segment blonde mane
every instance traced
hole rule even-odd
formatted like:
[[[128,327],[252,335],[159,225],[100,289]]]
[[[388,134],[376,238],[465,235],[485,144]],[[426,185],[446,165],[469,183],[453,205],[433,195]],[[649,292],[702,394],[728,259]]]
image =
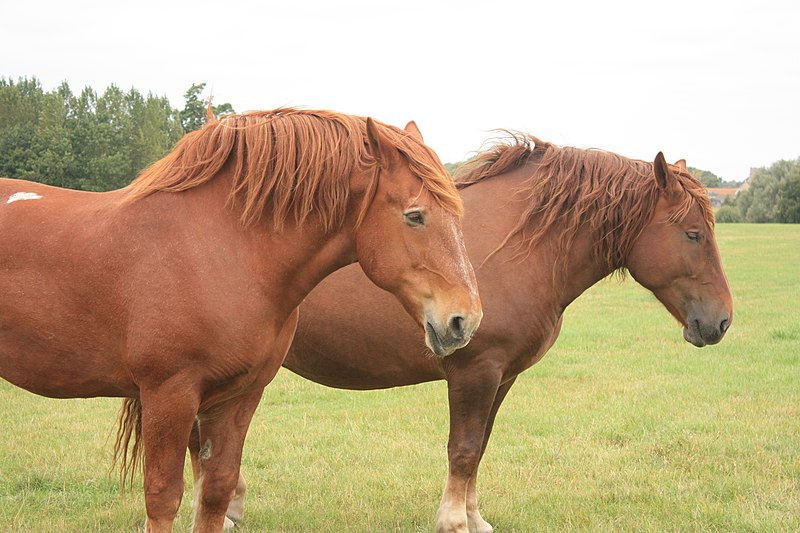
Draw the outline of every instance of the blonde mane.
[[[283,108],[274,110],[228,115],[184,136],[169,154],[146,169],[127,187],[127,199],[133,201],[158,191],[181,192],[200,186],[218,175],[225,165],[231,165],[232,184],[226,205],[238,210],[241,222],[247,226],[261,221],[265,213],[271,211],[273,228],[280,230],[289,215],[300,225],[314,212],[327,230],[343,225],[349,197],[349,177],[353,172],[374,169],[373,193],[377,185],[378,164],[370,153],[366,136],[366,118],[330,112]],[[402,130],[376,121],[381,134],[403,155],[411,170],[444,209],[461,217],[463,209],[460,198],[451,179],[434,152]],[[371,199],[368,193],[357,221],[362,220]]]
[[[557,228],[556,244],[560,256],[566,260],[566,255],[579,231],[588,227],[592,236],[594,256],[604,261],[610,272],[623,268],[634,243],[652,217],[659,194],[652,163],[629,159],[614,153],[599,150],[557,146],[523,134],[511,133],[508,140],[502,141],[469,162],[457,176],[457,187],[461,189],[496,175],[529,165],[530,173],[516,192],[517,197],[525,200],[526,207],[516,225],[493,253],[505,246],[514,236],[519,235],[519,253],[525,254],[553,229]],[[671,166],[684,196],[669,218],[671,222],[680,222],[695,204],[699,204],[710,227],[714,226],[713,210],[703,186],[692,175],[676,166]]]

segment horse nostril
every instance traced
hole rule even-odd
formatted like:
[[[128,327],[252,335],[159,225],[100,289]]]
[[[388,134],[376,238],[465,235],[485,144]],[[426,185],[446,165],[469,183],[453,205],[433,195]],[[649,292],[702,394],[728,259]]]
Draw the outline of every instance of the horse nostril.
[[[720,332],[724,334],[727,330],[730,324],[730,320],[726,318],[720,323]]]
[[[464,318],[459,315],[452,315],[448,323],[452,336],[457,339],[463,339],[465,335],[463,327]]]

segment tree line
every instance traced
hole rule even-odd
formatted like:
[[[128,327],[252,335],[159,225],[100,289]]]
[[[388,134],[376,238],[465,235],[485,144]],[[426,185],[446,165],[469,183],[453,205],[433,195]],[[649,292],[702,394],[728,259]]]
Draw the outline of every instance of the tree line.
[[[88,86],[75,95],[66,81],[52,91],[45,91],[36,77],[13,80],[0,77],[0,176],[25,179],[68,188],[95,191],[104,191],[125,187],[141,170],[167,153],[184,134],[201,127],[206,119],[205,83],[195,83],[185,92],[183,109],[173,108],[167,98],[149,93],[145,96],[133,87],[127,92],[112,84],[101,94]],[[771,167],[756,170],[751,177],[748,190],[740,192],[734,200],[728,200],[716,213],[719,222],[800,222],[800,158],[793,160],[776,162]],[[739,186],[737,182],[724,182],[709,170],[689,169],[707,187]],[[224,103],[213,107],[215,115],[235,112],[230,103]],[[451,173],[464,162],[444,165]]]
[[[723,180],[713,172],[699,169],[689,166],[688,169],[706,188],[732,188],[739,187],[742,183],[741,181],[731,180]]]
[[[793,160],[781,160],[765,168],[754,169],[749,180],[749,188],[738,193],[735,198],[726,200],[716,213],[717,222],[785,223],[800,223],[800,158]]]
[[[101,95],[88,86],[76,95],[65,81],[52,91],[45,91],[37,78],[21,78],[16,81],[0,77],[0,176],[30,180],[66,188],[94,191],[104,191],[124,187],[144,168],[167,153],[184,134],[205,124],[206,104],[201,96],[205,83],[194,84],[186,91],[184,109],[173,108],[166,97],[150,94],[144,95],[134,88],[126,92],[112,84]],[[215,114],[233,112],[232,106],[227,103],[214,107]]]

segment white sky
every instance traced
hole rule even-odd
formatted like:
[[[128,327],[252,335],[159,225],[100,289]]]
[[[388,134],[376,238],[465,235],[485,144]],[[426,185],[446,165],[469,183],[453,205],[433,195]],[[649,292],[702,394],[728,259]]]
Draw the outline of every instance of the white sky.
[[[183,108],[183,93],[195,82],[207,82],[217,103],[229,102],[239,111],[293,105],[367,115],[401,127],[412,118],[445,163],[465,159],[500,128],[516,129],[562,145],[602,148],[649,161],[662,149],[670,162],[685,157],[689,165],[712,171],[725,179],[745,180],[750,168],[800,156],[800,1],[740,1],[672,0],[668,2],[598,0],[504,1],[380,1],[288,0],[277,2],[139,0],[132,2],[73,0],[67,1],[1,0],[0,77],[37,76],[47,91],[67,80],[75,93],[88,85],[101,93],[109,84],[167,96],[174,107]]]

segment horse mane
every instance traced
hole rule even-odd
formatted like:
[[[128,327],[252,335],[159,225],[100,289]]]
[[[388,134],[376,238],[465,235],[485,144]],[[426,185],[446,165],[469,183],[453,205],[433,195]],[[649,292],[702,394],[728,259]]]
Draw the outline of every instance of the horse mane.
[[[561,147],[521,133],[507,132],[510,136],[473,158],[456,174],[457,188],[462,189],[491,177],[530,165],[530,174],[514,194],[527,204],[516,225],[489,257],[508,244],[514,236],[519,235],[518,254],[526,254],[552,230],[556,229],[556,249],[564,260],[578,232],[588,227],[592,236],[593,254],[605,263],[610,272],[619,270],[621,274],[633,244],[651,219],[658,199],[659,191],[654,175],[653,163],[630,159],[604,150]],[[681,222],[695,204],[699,204],[710,227],[714,227],[714,213],[704,187],[694,176],[676,166],[670,165],[684,194],[677,207],[669,215],[669,222]]]
[[[126,200],[133,201],[159,191],[182,192],[210,182],[228,163],[232,168],[232,183],[227,202],[228,206],[238,209],[242,224],[249,225],[259,222],[266,212],[271,211],[273,227],[279,232],[289,215],[300,225],[313,213],[318,214],[326,232],[343,224],[349,196],[349,176],[356,170],[374,169],[374,180],[359,213],[357,225],[363,220],[377,186],[378,163],[369,151],[366,133],[366,118],[326,111],[280,108],[275,110],[226,115],[218,120],[212,119],[202,128],[184,136],[169,154],[146,169],[127,187]],[[410,168],[443,208],[460,217],[463,211],[461,200],[449,175],[433,151],[401,129],[375,121],[380,132],[404,157]]]

